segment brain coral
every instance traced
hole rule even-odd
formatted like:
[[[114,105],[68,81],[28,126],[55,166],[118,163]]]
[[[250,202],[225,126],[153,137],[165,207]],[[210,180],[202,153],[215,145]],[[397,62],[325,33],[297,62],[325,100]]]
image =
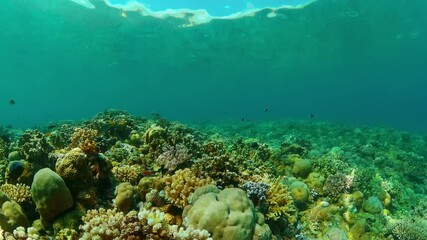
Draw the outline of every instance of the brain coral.
[[[253,204],[246,194],[244,190],[236,188],[228,188],[217,193],[213,192],[208,192],[198,197],[191,207],[189,207],[185,213],[184,224],[189,227],[208,230],[214,239],[223,239],[221,240],[236,239],[242,240],[249,239],[253,239],[254,232],[256,221],[256,216]]]
[[[166,185],[164,189],[166,194],[167,199],[173,204],[178,207],[183,208],[188,204],[188,200],[191,194],[198,188],[213,183],[213,180],[209,178],[203,179],[198,178],[193,171],[187,168],[185,169],[176,171],[174,175],[166,176],[164,180]]]

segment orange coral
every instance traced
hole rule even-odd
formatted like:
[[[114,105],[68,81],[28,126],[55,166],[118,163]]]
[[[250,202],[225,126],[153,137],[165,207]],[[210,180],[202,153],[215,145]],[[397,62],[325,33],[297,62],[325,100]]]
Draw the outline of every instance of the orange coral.
[[[96,136],[98,135],[98,131],[94,129],[90,129],[76,128],[70,139],[71,141],[70,145],[69,146],[70,149],[77,147],[83,150],[83,152],[89,155],[99,153],[100,150],[95,140]]]

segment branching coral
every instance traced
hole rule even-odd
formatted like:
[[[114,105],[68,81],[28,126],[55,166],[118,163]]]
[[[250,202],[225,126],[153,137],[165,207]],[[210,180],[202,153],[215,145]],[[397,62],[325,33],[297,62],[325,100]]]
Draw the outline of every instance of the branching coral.
[[[223,187],[235,187],[239,185],[240,179],[241,174],[238,166],[229,155],[223,154],[225,155],[213,156],[207,156],[199,160],[194,164],[192,166],[192,170],[201,176],[206,177],[212,178],[216,181],[216,185]]]
[[[1,191],[8,195],[10,199],[18,203],[20,203],[31,200],[31,196],[30,187],[26,185],[18,183],[19,184],[3,184],[0,188]]]
[[[261,207],[265,204],[266,198],[266,194],[269,188],[269,184],[262,182],[254,182],[250,181],[243,184],[242,188],[246,191],[247,194],[249,199],[251,199],[254,204],[255,205]]]
[[[48,142],[44,134],[36,130],[28,130],[20,137],[18,145],[19,143],[20,152],[25,158],[29,162],[33,164],[33,166],[36,170],[46,166],[51,166],[51,164],[48,160],[48,153],[53,150],[52,146]]]
[[[83,152],[89,155],[99,153],[100,150],[95,140],[98,134],[98,131],[94,129],[76,128],[71,136],[70,140],[71,142],[69,146],[70,149],[75,148],[79,148],[83,150]]]
[[[121,182],[128,182],[134,185],[138,184],[139,180],[142,178],[143,174],[142,168],[138,165],[121,165],[113,167],[112,172],[115,178],[116,178]]]
[[[347,193],[350,187],[348,179],[346,175],[339,173],[335,173],[337,174],[331,175],[326,179],[323,189],[325,194],[330,198],[332,202],[338,202],[342,194]]]
[[[98,210],[89,210],[83,220],[84,224],[79,229],[83,231],[82,240],[88,239],[102,239],[106,240],[121,239],[143,240],[148,239],[158,240],[165,239],[181,239],[173,237],[174,233],[179,233],[178,226],[171,226],[166,223],[165,214],[157,209],[155,211],[142,208],[139,212],[135,211],[131,211],[125,215],[124,213],[113,209],[106,210],[102,208]],[[194,238],[202,240],[206,238]],[[186,232],[191,232],[191,229]]]
[[[180,208],[184,208],[188,204],[188,200],[191,194],[198,188],[209,184],[213,184],[213,179],[209,178],[202,179],[197,177],[193,171],[187,168],[185,169],[176,171],[174,175],[169,175],[164,178],[166,185],[164,189],[166,194],[167,199],[174,205]]]
[[[392,235],[394,239],[400,240],[404,240],[427,239],[427,221],[420,219],[413,219],[407,218],[400,220],[395,224],[391,224],[391,235]]]
[[[165,146],[163,149],[163,153],[160,154],[156,161],[156,163],[162,166],[166,169],[170,171],[172,171],[176,169],[178,165],[186,162],[190,160],[192,156],[189,153],[189,151],[185,145],[181,144],[177,144],[173,146]]]
[[[3,160],[7,158],[7,145],[5,141],[0,137],[0,160]]]
[[[274,180],[269,182],[269,188],[266,194],[266,199],[267,209],[266,218],[268,219],[277,220],[282,217],[286,218],[288,222],[295,222],[295,214],[296,210],[291,196],[287,187],[281,183],[281,178],[279,177]]]
[[[180,227],[176,226],[178,225],[174,225],[170,227],[170,231],[173,238],[177,240],[211,240],[213,239],[208,236],[210,236],[209,232],[205,230],[195,229],[191,227],[186,228]]]

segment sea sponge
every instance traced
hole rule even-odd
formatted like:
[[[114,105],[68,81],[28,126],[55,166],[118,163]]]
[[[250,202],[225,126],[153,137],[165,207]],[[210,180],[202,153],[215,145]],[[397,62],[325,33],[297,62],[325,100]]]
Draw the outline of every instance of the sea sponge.
[[[11,232],[16,228],[20,226],[27,227],[29,226],[29,222],[25,214],[19,204],[15,202],[11,201],[7,201],[2,204],[2,207],[0,211],[0,225],[2,229],[8,232]]]
[[[299,207],[300,208],[302,208],[306,206],[309,196],[309,191],[308,186],[304,183],[299,181],[295,181],[290,185],[291,195],[294,201],[295,205]]]
[[[296,177],[306,178],[309,174],[310,173],[312,168],[312,164],[310,160],[309,159],[305,159],[297,158],[295,162],[293,167],[292,172]]]
[[[50,222],[54,220],[58,215],[73,206],[73,199],[71,193],[67,187],[63,179],[55,172],[48,168],[40,169],[35,175],[31,188],[31,193],[33,201],[36,205],[37,209],[40,214],[42,222],[45,226]]]
[[[21,203],[27,201],[31,199],[30,187],[26,185],[18,183],[19,184],[3,184],[0,188],[1,191],[8,195],[10,199],[18,203]]]
[[[128,182],[123,182],[118,185],[117,190],[117,194],[115,198],[116,205],[119,210],[125,213],[129,212],[134,206],[134,197],[135,191],[133,186]]]
[[[236,188],[229,188],[223,190],[217,194],[212,192],[209,192],[200,196],[187,210],[184,215],[184,225],[190,227],[198,229],[205,229],[212,235],[213,239],[219,239],[228,240],[226,239],[252,240],[254,232],[256,216],[253,204],[246,194],[244,190]]]
[[[169,175],[164,178],[166,185],[164,189],[166,194],[167,200],[171,202],[174,205],[180,208],[183,208],[189,203],[188,200],[191,194],[198,188],[210,184],[214,184],[213,180],[209,178],[203,179],[198,178],[193,171],[187,168],[185,169],[176,171],[174,175]]]

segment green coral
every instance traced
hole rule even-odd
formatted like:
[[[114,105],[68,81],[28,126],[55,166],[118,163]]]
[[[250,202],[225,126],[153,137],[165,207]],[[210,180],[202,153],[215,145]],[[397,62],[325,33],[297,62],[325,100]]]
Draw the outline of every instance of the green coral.
[[[291,223],[296,221],[295,212],[296,214],[296,209],[293,203],[293,200],[289,191],[288,187],[281,182],[281,178],[279,177],[274,180],[269,182],[269,188],[266,194],[266,200],[267,208],[266,219],[277,220],[280,218],[285,217],[287,221]]]
[[[73,199],[71,193],[65,183],[63,179],[55,172],[48,168],[40,169],[35,175],[31,188],[31,192],[32,198],[35,204],[40,215],[42,221],[45,226],[52,222],[60,214],[67,210],[73,206]]]

